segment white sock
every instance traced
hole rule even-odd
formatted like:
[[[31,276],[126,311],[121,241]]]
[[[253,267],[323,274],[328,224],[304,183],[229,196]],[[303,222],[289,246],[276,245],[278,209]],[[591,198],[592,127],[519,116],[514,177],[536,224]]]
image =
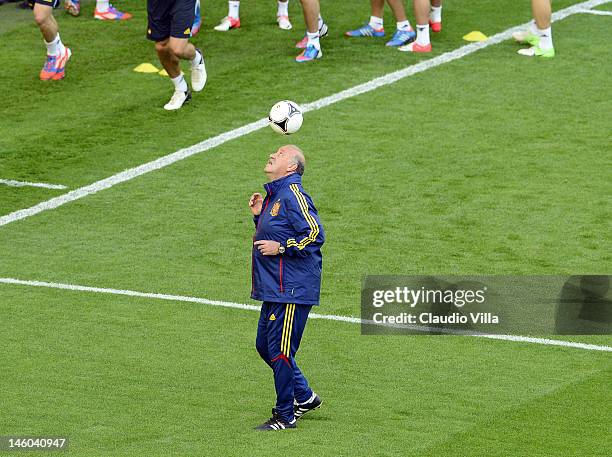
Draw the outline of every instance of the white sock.
[[[239,19],[239,13],[240,1],[238,0],[229,0],[229,5],[228,16],[235,19]]]
[[[320,31],[322,27],[324,22],[322,17],[319,13],[318,22],[318,28]]]
[[[421,25],[417,24],[416,26],[417,34],[416,43],[422,46],[426,46],[430,44],[429,29],[429,24]]]
[[[183,74],[182,72],[178,77],[174,78],[171,79],[175,87],[175,90],[185,92],[188,90],[188,87]]]
[[[430,12],[430,20],[437,23],[442,21],[442,6],[437,7],[433,6],[432,5]]]
[[[538,29],[536,25],[535,20],[531,20],[529,28],[532,34],[536,35],[538,34]]]
[[[552,35],[552,31],[551,27],[544,29],[537,29],[537,34],[540,39],[539,47],[544,51],[549,50],[553,48]]]
[[[307,41],[307,46],[311,45],[315,46],[315,48],[320,50],[319,33],[319,32],[312,33],[308,32],[307,33],[307,37],[308,43]]]
[[[194,59],[191,60],[191,65],[194,66],[201,65],[199,64],[203,63],[203,57],[200,52],[196,49],[195,51],[195,55]]]
[[[398,22],[396,23],[397,29],[397,30],[402,31],[408,31],[412,30],[409,20],[404,20],[406,21]]]
[[[55,39],[50,42],[48,42],[44,41],[47,48],[47,54],[50,55],[58,56],[64,53],[65,52],[65,48],[61,40],[59,33],[58,33],[55,38]]]
[[[109,0],[97,0],[96,3],[96,9],[100,12],[104,12],[108,11],[109,7]]]
[[[374,16],[371,16],[370,19],[369,24],[373,29],[378,30],[382,28],[383,28],[383,18],[378,17]]]
[[[284,2],[280,2],[279,0],[278,5],[277,16],[287,16],[288,18],[288,0]]]

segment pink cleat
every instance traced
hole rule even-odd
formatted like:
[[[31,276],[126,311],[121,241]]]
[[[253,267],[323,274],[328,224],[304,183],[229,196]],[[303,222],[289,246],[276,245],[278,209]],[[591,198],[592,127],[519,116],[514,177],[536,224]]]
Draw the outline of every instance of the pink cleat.
[[[103,12],[100,11],[96,8],[94,12],[94,18],[100,20],[117,21],[128,20],[132,18],[132,14],[122,12],[118,10],[111,5],[110,4],[108,10]]]
[[[400,47],[398,49],[403,52],[404,52],[427,53],[432,52],[432,48],[431,44],[425,45],[420,45],[416,42],[412,42],[408,44]]]

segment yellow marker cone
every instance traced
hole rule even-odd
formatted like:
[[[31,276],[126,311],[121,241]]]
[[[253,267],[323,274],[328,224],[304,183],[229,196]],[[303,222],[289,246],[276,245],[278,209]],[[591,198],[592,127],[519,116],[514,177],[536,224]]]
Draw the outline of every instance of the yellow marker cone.
[[[168,77],[169,76],[165,69],[163,69],[159,71],[158,74],[162,76]]]
[[[149,63],[143,63],[135,67],[133,71],[143,73],[157,73],[159,70],[153,65]]]
[[[488,39],[488,37],[481,32],[479,31],[473,31],[463,36],[464,41],[475,42],[479,42],[484,41]]]

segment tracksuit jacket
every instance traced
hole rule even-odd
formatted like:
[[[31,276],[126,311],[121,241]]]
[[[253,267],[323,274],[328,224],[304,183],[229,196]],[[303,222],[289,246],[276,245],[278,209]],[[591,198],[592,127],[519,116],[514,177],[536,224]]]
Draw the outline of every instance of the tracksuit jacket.
[[[261,214],[254,217],[256,231],[253,240],[271,240],[280,242],[287,249],[283,255],[263,256],[254,245],[252,253],[252,298],[261,301],[277,303],[289,303],[311,305],[319,305],[322,264],[321,248],[325,239],[325,234],[312,199],[303,191],[300,174],[294,173],[264,185],[266,195],[263,201]]]

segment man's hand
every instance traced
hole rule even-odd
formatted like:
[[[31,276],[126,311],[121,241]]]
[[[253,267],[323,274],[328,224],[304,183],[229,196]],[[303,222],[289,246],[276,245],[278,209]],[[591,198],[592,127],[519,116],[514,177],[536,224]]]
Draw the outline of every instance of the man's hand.
[[[261,212],[262,208],[263,198],[261,194],[259,193],[254,193],[250,198],[249,203],[249,207],[251,211],[254,216],[259,216]]]
[[[254,244],[263,256],[269,256],[278,255],[279,251],[280,243],[275,241],[267,240],[261,240],[253,242]]]

